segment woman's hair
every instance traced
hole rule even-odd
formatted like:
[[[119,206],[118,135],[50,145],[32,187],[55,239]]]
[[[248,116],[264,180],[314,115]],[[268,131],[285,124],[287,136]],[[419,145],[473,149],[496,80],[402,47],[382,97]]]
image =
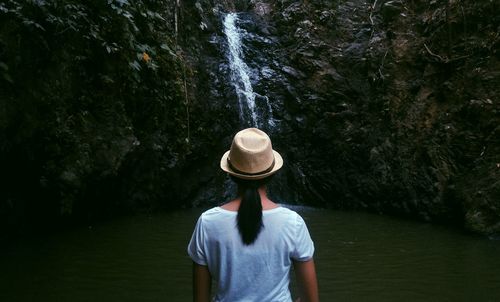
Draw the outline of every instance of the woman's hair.
[[[238,178],[231,176],[231,178],[238,186],[238,192],[241,198],[241,202],[239,208],[237,218],[237,226],[243,242],[246,245],[250,245],[255,241],[263,226],[262,221],[262,207],[260,195],[258,191],[258,188],[268,183],[272,176],[257,180],[249,180]]]

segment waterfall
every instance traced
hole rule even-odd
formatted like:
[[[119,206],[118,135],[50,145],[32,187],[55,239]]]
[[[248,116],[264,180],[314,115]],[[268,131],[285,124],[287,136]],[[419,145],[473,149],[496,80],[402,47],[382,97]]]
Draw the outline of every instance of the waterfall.
[[[224,19],[224,32],[227,38],[228,46],[229,50],[227,54],[230,68],[230,75],[231,83],[235,89],[238,100],[239,112],[241,122],[247,126],[266,128],[269,126],[274,126],[274,121],[272,117],[272,110],[267,97],[256,94],[253,89],[251,81],[251,76],[256,77],[244,60],[242,37],[245,33],[245,31],[237,27],[236,23],[238,20],[238,14],[234,13],[228,13]],[[258,104],[255,100],[259,100]]]

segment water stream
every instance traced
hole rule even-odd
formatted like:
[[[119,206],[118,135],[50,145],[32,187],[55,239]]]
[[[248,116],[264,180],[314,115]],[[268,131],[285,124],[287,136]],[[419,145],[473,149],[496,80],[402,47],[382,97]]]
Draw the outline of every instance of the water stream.
[[[248,33],[236,24],[240,21],[237,13],[228,13],[224,18],[223,25],[228,47],[227,56],[230,68],[230,77],[231,83],[235,90],[238,100],[240,120],[244,126],[248,126],[265,128],[274,126],[274,121],[272,117],[272,109],[270,105],[268,97],[257,94],[254,90],[252,84],[252,80],[257,81],[258,77],[257,73],[252,72],[252,70],[245,61],[244,46],[242,40]]]
[[[500,301],[500,296],[500,256],[500,242],[469,236],[449,228],[370,214],[300,208],[294,208],[304,217],[316,246],[316,259],[321,301]],[[186,247],[201,209],[145,216],[131,217],[42,237],[0,248],[0,301],[166,301],[173,302],[191,301],[191,261],[186,252]],[[292,293],[297,292],[292,281]]]

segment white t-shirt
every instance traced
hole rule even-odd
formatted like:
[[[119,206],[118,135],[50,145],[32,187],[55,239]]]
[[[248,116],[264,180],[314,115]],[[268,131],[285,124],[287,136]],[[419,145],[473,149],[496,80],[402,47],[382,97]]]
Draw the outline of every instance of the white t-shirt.
[[[199,218],[188,247],[188,253],[193,261],[201,265],[207,265],[213,279],[216,283],[216,295],[213,301],[222,302],[252,302],[288,302],[292,301],[289,289],[289,276],[292,260],[305,261],[310,260],[314,253],[314,246],[305,223],[301,216],[289,209],[281,207],[263,211],[263,227],[255,242],[250,245],[243,245],[237,226],[237,212],[226,210],[220,207],[215,207],[203,213]]]

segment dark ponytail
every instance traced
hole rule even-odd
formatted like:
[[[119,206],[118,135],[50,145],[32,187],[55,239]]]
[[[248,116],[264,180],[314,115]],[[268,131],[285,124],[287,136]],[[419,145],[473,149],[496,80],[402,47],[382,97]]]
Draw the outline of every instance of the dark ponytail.
[[[231,177],[234,182],[238,185],[238,192],[241,198],[241,202],[238,210],[237,221],[237,226],[243,242],[246,245],[251,245],[257,238],[263,226],[262,219],[262,208],[261,199],[258,190],[258,188],[264,185],[269,181],[270,177],[258,180],[247,180],[234,177]]]

